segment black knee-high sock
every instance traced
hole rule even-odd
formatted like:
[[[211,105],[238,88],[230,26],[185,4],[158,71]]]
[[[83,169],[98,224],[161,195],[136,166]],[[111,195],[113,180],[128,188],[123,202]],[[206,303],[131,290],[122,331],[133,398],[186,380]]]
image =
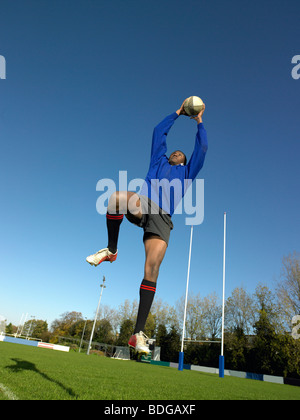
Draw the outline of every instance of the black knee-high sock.
[[[108,244],[107,248],[108,248],[110,252],[115,253],[117,252],[117,245],[120,226],[123,220],[124,215],[122,214],[109,214],[108,211],[106,215],[107,221],[108,240]]]
[[[136,325],[135,327],[134,334],[144,330],[147,318],[149,314],[150,310],[154,297],[156,289],[156,283],[149,281],[144,279],[141,284],[140,289],[140,300],[138,312]]]

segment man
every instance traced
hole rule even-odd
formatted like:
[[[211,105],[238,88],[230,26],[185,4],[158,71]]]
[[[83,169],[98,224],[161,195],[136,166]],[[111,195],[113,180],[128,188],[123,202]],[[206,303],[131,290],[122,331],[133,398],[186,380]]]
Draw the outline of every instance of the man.
[[[150,166],[144,183],[139,194],[127,191],[117,191],[110,197],[107,209],[107,218],[108,246],[85,259],[92,265],[96,266],[105,261],[114,262],[117,257],[117,246],[119,230],[124,214],[130,222],[144,229],[144,235],[143,239],[146,256],[144,270],[144,278],[140,287],[140,299],[136,325],[128,344],[138,352],[149,354],[149,349],[147,342],[147,338],[143,332],[144,328],[154,297],[159,270],[167,248],[171,230],[173,229],[171,217],[187,189],[198,174],[203,165],[208,146],[207,141],[206,131],[203,125],[202,118],[205,108],[196,116],[190,118],[197,120],[197,131],[194,151],[188,163],[183,152],[178,150],[172,153],[169,158],[165,154],[167,150],[166,141],[167,134],[177,118],[181,115],[186,115],[183,105],[184,101],[179,109],[167,117],[159,124],[155,128],[153,133]]]

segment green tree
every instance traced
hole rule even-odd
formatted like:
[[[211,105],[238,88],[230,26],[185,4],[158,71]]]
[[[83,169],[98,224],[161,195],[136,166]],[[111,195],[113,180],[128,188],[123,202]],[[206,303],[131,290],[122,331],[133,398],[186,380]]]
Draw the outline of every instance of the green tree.
[[[120,328],[120,332],[116,344],[119,346],[127,346],[129,338],[133,333],[135,322],[131,319],[125,319],[122,323]]]
[[[225,307],[225,321],[226,329],[232,332],[236,330],[242,330],[246,334],[250,334],[253,325],[254,319],[254,306],[253,299],[247,292],[244,288],[240,288],[236,287],[232,292],[231,296],[227,299]]]
[[[225,333],[225,340],[226,344],[225,349],[225,355],[226,365],[232,369],[236,370],[240,370],[244,371],[247,370],[247,361],[248,345],[247,338],[242,328],[237,328],[231,333]]]
[[[46,321],[42,320],[41,320],[32,319],[26,322],[25,323],[23,329],[23,334],[29,337],[41,339],[44,341],[48,340],[49,334],[48,329],[48,325]]]
[[[161,353],[161,360],[166,361],[174,362],[178,362],[179,353],[180,349],[180,335],[176,327],[177,326],[171,326],[170,330],[165,337],[161,337],[160,339]]]
[[[51,329],[52,335],[50,341],[53,343],[59,342],[57,337],[61,336],[66,337],[72,336],[71,335],[71,333],[73,325],[78,321],[83,319],[82,314],[82,313],[74,311],[71,312],[67,312],[63,313],[59,319],[54,320],[52,324],[51,325]]]
[[[6,327],[6,334],[12,334],[16,331],[13,331],[17,328],[13,326],[12,323],[9,323]]]
[[[155,319],[151,312],[150,312],[147,318],[147,321],[146,321],[144,333],[150,338],[153,338],[155,333]]]
[[[113,333],[112,326],[109,320],[105,319],[101,319],[101,320],[97,322],[93,341],[97,341],[101,343],[109,344],[113,343],[115,338]]]
[[[32,331],[31,336],[33,337],[42,339],[44,341],[47,339],[49,334],[48,329],[48,324],[46,321],[42,320],[34,320],[32,324]]]
[[[258,320],[260,316],[260,311],[263,310],[267,313],[269,321],[271,322],[277,332],[282,332],[282,320],[280,315],[280,311],[278,303],[276,299],[276,294],[273,292],[266,286],[260,283],[257,286],[253,295],[254,313],[255,320]]]
[[[83,319],[79,319],[79,320],[74,322],[70,327],[68,331],[70,336],[76,338],[81,339],[81,338],[86,321],[84,320]],[[87,321],[88,322],[93,322],[91,321]]]
[[[254,329],[255,333],[254,342],[253,348],[251,349],[252,359],[252,368],[254,372],[259,373],[271,374],[275,374],[274,363],[274,358],[276,358],[276,354],[278,346],[276,344],[276,338],[277,340],[275,329],[269,320],[267,312],[264,309],[260,311],[260,317],[258,321],[254,324]]]
[[[156,346],[162,346],[162,343],[164,343],[166,339],[168,332],[167,334],[167,329],[165,325],[165,324],[160,323],[157,328],[156,337],[155,335],[156,341]]]

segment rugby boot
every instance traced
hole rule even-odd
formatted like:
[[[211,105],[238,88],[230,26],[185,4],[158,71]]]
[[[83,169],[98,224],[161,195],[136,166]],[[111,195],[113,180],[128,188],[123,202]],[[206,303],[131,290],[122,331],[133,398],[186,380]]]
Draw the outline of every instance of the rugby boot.
[[[89,264],[96,266],[97,266],[103,262],[106,261],[112,262],[116,260],[118,251],[114,254],[115,253],[110,252],[108,248],[105,248],[100,250],[96,253],[87,257],[86,260]]]

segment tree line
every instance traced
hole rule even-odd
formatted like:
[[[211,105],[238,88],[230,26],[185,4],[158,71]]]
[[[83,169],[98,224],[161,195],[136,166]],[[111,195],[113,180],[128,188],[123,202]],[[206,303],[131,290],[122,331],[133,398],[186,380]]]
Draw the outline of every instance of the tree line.
[[[244,287],[236,287],[227,299],[225,305],[225,333],[224,338],[225,348],[224,352],[226,368],[229,369],[300,378],[300,328],[294,327],[299,334],[292,336],[292,318],[300,314],[300,254],[294,253],[283,258],[280,277],[273,291],[265,285],[259,283],[253,293],[248,293]],[[214,293],[204,297],[199,294],[189,294],[187,309],[184,356],[187,363],[218,368],[218,357],[220,353],[220,343],[213,343],[209,341],[220,341],[221,333],[222,311],[221,299]],[[180,349],[184,306],[184,296],[173,307],[159,299],[154,300],[144,331],[147,336],[156,339],[156,345],[161,348],[161,360],[178,362],[178,354]],[[44,320],[29,320],[24,326],[24,331],[30,330],[30,336],[54,343],[65,340],[76,350],[82,341],[85,349],[90,337],[94,320],[84,318],[80,312],[65,312],[52,323],[50,329]],[[116,346],[126,346],[135,325],[138,305],[137,300],[126,301],[116,309],[105,305],[101,306],[93,338],[93,342]],[[13,326],[8,325],[7,332],[13,331]]]

